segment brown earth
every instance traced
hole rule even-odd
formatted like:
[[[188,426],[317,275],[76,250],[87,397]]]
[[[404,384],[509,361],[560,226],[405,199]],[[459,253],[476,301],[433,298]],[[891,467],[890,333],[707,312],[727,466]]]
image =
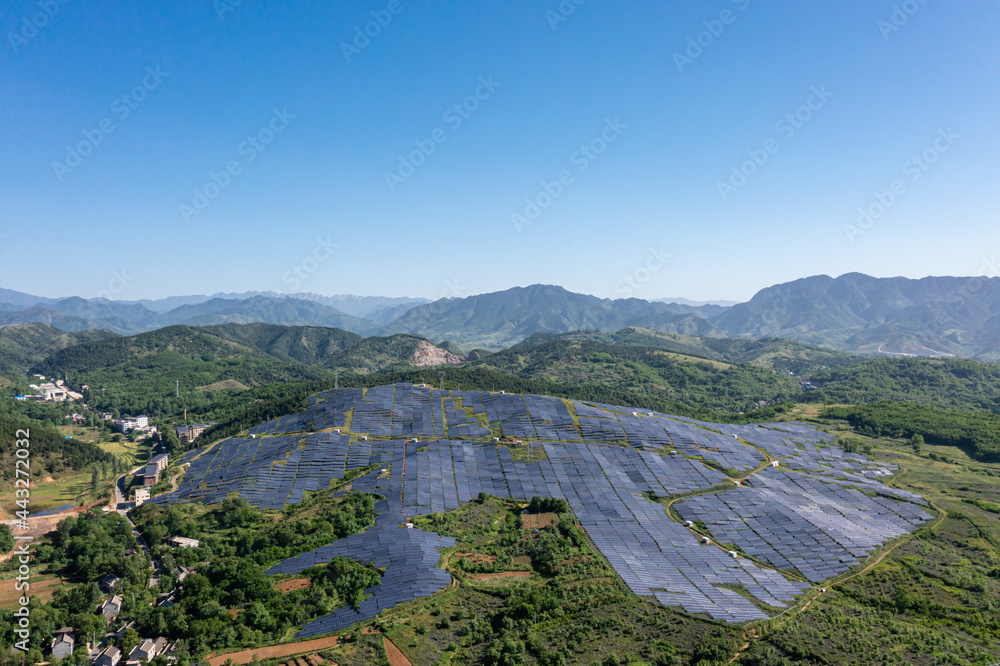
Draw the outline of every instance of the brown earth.
[[[53,600],[56,591],[68,584],[67,580],[57,576],[41,581],[29,580],[30,589],[26,591],[18,591],[15,586],[17,582],[15,578],[0,581],[0,607],[4,608],[18,606],[20,598],[26,594],[39,603]]]
[[[275,585],[275,589],[283,593],[287,593],[299,589],[311,586],[311,581],[307,578],[297,578],[280,582]]]
[[[539,529],[558,524],[558,516],[554,513],[542,513],[538,514],[533,514],[523,515],[525,529]]]
[[[530,577],[533,573],[526,571],[510,571],[506,572],[477,574],[470,574],[469,578],[477,580],[485,580],[509,577]]]
[[[492,564],[497,560],[497,556],[488,555],[477,553],[455,553],[455,556],[459,558],[463,558],[471,564]]]
[[[340,637],[333,636],[317,639],[300,642],[257,648],[219,655],[208,659],[210,666],[224,666],[227,660],[232,659],[234,664],[246,664],[251,662],[254,655],[261,661],[265,659],[278,659],[298,654],[312,652],[335,647],[338,643]]]
[[[384,638],[383,643],[391,666],[413,666],[409,660],[398,647],[393,644],[388,638]]]

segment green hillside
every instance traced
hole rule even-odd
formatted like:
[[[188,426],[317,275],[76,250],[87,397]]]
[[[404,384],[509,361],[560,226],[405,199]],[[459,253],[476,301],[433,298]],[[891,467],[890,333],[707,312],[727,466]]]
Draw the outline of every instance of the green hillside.
[[[341,329],[306,326],[286,326],[258,323],[243,325],[231,324],[203,327],[204,332],[263,352],[282,361],[308,364],[327,365],[330,358],[347,350],[358,346],[365,339],[361,336]]]
[[[145,413],[151,416],[166,414],[179,415],[184,409],[193,414],[212,414],[218,401],[247,389],[287,383],[332,382],[337,370],[362,374],[405,369],[421,364],[456,363],[461,360],[414,335],[398,335],[387,338],[366,338],[338,329],[302,326],[288,327],[263,324],[225,325],[207,327],[173,326],[130,337],[109,337],[59,349],[42,360],[28,359],[20,366],[12,366],[15,373],[29,369],[48,376],[67,376],[71,387],[91,386],[84,396],[92,408],[132,414]],[[176,395],[180,381],[180,398]]]
[[[837,403],[848,404],[884,401],[909,401],[943,408],[992,412],[1000,414],[1000,364],[963,359],[918,359],[914,358],[886,359],[872,359],[852,366],[836,368],[814,374],[812,380],[824,388],[816,397]]]
[[[118,336],[111,332],[91,330],[72,333],[66,333],[43,323],[33,323],[24,325],[11,325],[0,328],[0,375],[15,383],[21,382],[24,374],[35,364],[49,356],[71,346],[88,342],[111,339]]]
[[[229,380],[250,387],[288,381],[314,381],[332,377],[332,373],[317,367],[278,360],[259,350],[188,326],[175,326],[131,337],[123,337],[87,343],[67,348],[54,354],[34,367],[34,371],[49,375],[67,375],[71,386],[92,386],[85,396],[92,408],[153,415],[206,408],[214,398],[213,392],[197,389]],[[176,384],[181,383],[181,398],[176,399]]]
[[[863,362],[862,357],[785,338],[739,339],[685,335],[634,327],[628,327],[613,333],[601,331],[577,331],[561,334],[536,333],[514,347],[518,348],[532,346],[556,340],[587,340],[610,345],[647,347],[705,359],[737,364],[748,364],[768,369],[804,374],[830,368]]]
[[[758,401],[773,403],[791,399],[799,394],[798,380],[785,374],[750,365],[733,365],[649,347],[611,345],[587,340],[555,340],[538,345],[523,346],[497,353],[472,364],[527,379],[536,379],[567,384],[597,384],[671,402],[682,402],[696,408],[732,412],[756,410]]]

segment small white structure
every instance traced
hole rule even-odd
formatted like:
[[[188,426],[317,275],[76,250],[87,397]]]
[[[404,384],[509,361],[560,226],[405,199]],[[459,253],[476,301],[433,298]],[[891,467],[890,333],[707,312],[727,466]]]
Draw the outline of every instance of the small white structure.
[[[735,551],[728,551],[728,553],[732,558],[737,559],[738,557],[738,553]]]
[[[142,505],[142,504],[150,499],[150,492],[149,487],[138,487],[134,492],[134,500],[137,507]]]
[[[701,542],[704,544],[710,544],[711,542],[710,538],[708,537],[702,537]]]
[[[694,527],[694,525],[693,521],[687,520],[689,521],[685,521],[685,525],[690,528]]]
[[[170,546],[178,548],[196,548],[200,545],[200,541],[196,539],[193,539],[180,536],[171,536],[166,541]]]
[[[670,453],[671,456],[677,456],[678,454],[679,453],[675,450],[671,450]]]
[[[777,468],[780,466],[780,462],[778,461],[774,461],[771,463],[771,467],[773,468]]]

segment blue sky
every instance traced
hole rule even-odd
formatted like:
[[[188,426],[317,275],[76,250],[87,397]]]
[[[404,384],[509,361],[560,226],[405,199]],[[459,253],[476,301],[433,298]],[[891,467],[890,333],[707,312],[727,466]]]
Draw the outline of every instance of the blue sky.
[[[124,300],[188,293],[259,290],[437,297],[467,295],[545,282],[603,297],[746,299],[765,286],[819,273],[922,276],[994,273],[1000,256],[999,189],[1000,5],[989,0],[913,0],[646,2],[516,2],[296,2],[209,0],[127,6],[120,3],[53,0],[47,17],[38,1],[10,0],[2,8],[0,62],[0,286],[48,296],[109,294]]]

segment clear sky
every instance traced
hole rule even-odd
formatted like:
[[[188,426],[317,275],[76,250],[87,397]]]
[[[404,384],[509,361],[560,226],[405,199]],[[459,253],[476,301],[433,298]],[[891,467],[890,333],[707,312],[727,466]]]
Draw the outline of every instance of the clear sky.
[[[993,0],[926,0],[624,1],[477,2],[208,0],[148,3],[6,0],[0,13],[0,286],[47,296],[112,294],[125,300],[181,294],[257,290],[453,297],[543,282],[603,297],[746,299],[765,286],[807,276],[858,271],[880,276],[995,274],[1000,256],[1000,5]]]

